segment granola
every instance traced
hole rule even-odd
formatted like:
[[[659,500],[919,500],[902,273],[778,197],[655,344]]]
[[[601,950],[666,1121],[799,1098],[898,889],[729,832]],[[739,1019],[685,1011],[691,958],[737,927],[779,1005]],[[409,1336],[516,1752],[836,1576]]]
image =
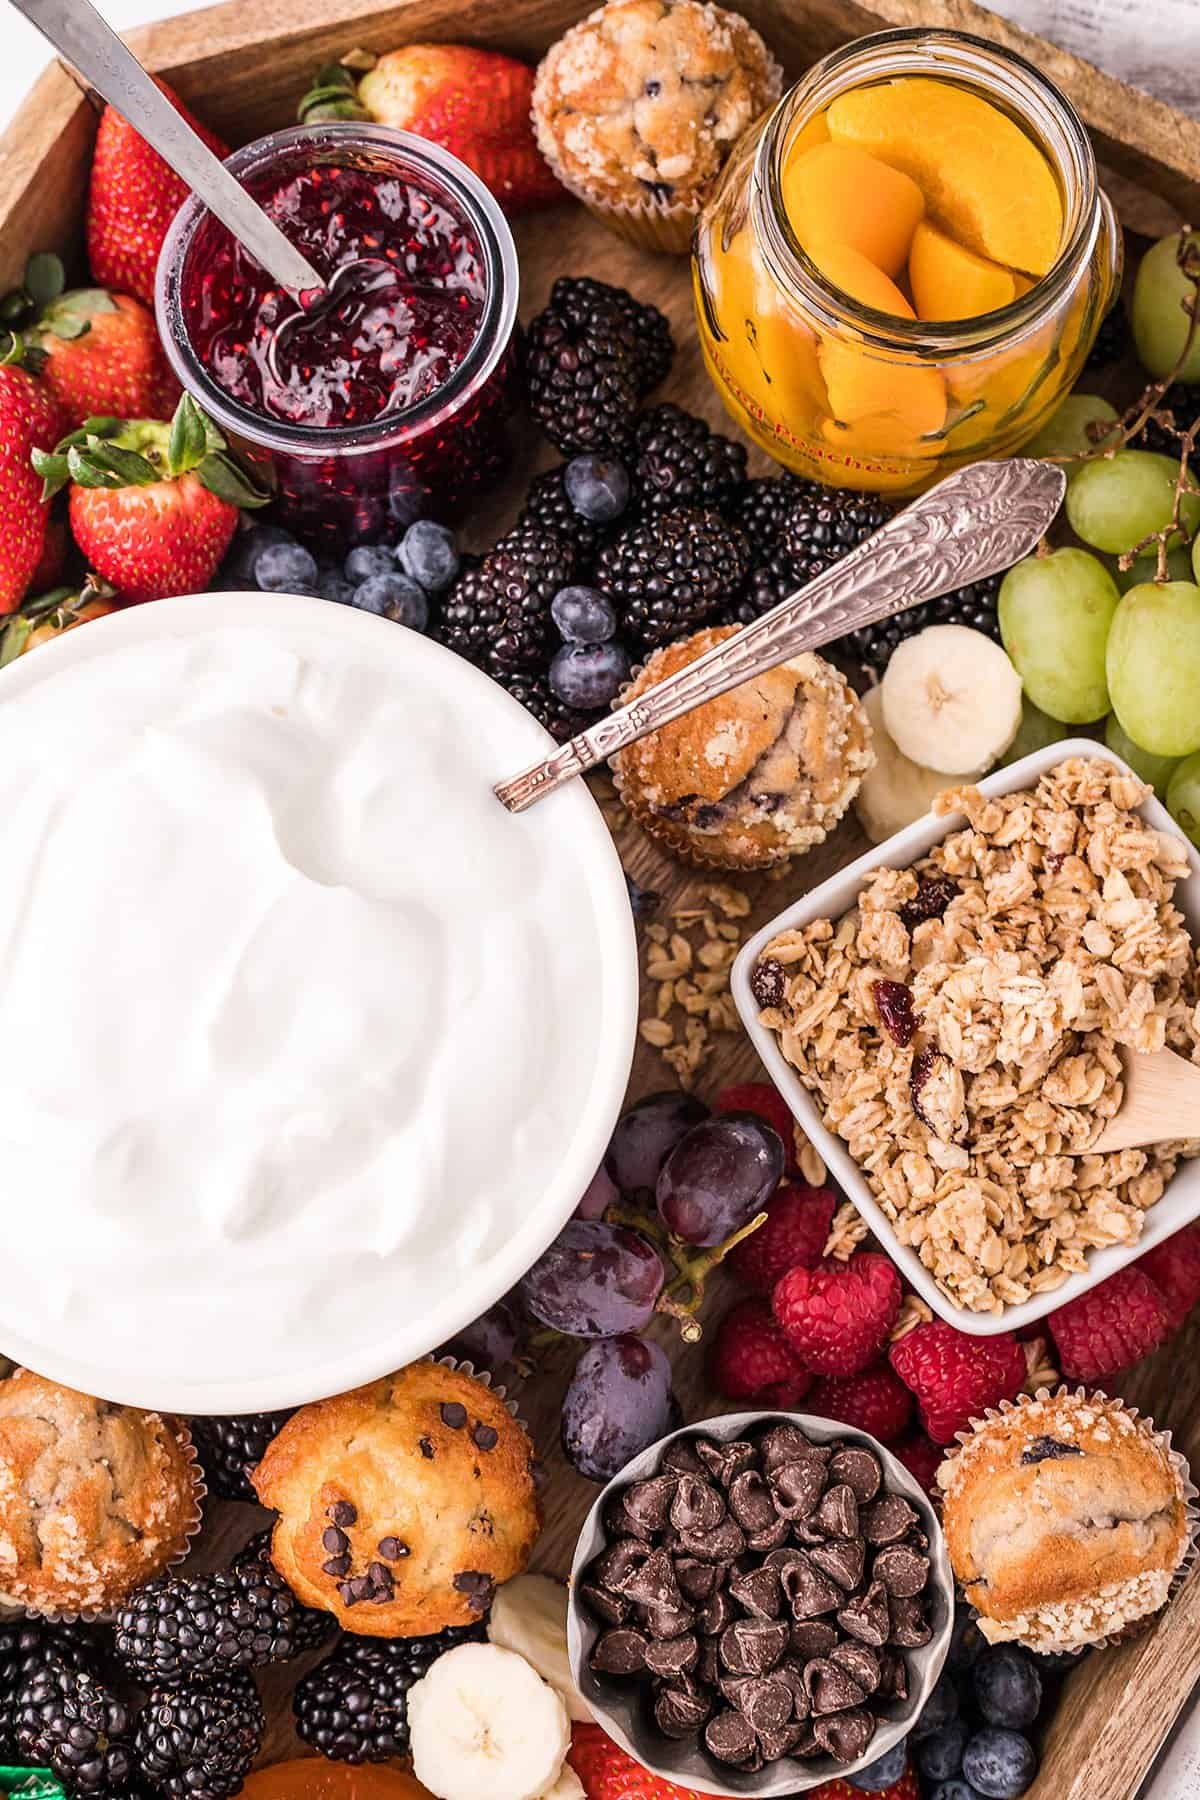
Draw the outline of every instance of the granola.
[[[768,946],[755,974],[762,1018],[821,1109],[825,1125],[844,1139],[901,1242],[914,1248],[947,1296],[967,1310],[996,1313],[1055,1287],[1086,1267],[1090,1248],[1134,1242],[1182,1158],[1200,1154],[1200,1139],[1099,1155],[1087,1151],[1123,1098],[1121,1049],[1149,1053],[1166,1045],[1200,1064],[1200,968],[1172,893],[1189,868],[1180,842],[1147,826],[1134,810],[1151,790],[1099,758],[1063,761],[1030,790],[987,799],[973,786],[947,791],[934,810],[968,819],[911,870],[879,869],[847,916],[783,933]]]

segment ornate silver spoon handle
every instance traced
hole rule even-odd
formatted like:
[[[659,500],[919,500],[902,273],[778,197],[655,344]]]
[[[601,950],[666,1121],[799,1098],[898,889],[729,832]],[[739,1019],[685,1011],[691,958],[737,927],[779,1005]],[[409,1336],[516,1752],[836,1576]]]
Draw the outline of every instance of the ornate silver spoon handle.
[[[1036,547],[1059,510],[1066,487],[1063,469],[1031,458],[973,464],[950,476],[905,508],[836,566],[698,660],[575,737],[552,756],[496,787],[494,791],[509,812],[521,812],[562,784],[685,713],[805,650],[814,650],[854,630],[1007,568]]]

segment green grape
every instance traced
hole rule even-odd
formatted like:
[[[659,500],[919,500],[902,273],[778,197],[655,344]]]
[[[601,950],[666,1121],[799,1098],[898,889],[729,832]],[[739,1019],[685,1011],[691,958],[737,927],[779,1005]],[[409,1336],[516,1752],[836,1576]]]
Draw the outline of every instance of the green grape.
[[[1158,798],[1165,801],[1171,775],[1178,766],[1178,758],[1160,756],[1147,752],[1131,738],[1121,725],[1115,713],[1111,713],[1105,723],[1105,744],[1117,755],[1130,766],[1141,779],[1153,787]]]
[[[1105,647],[1119,595],[1111,575],[1097,557],[1077,548],[1063,548],[1045,556],[1028,557],[1005,574],[1000,590],[998,612],[1003,644],[1020,675],[1027,698],[1053,719],[1066,723],[1083,723],[1101,718],[1110,708],[1105,669]]]
[[[1191,552],[1191,558],[1192,572],[1195,579],[1200,583],[1200,535],[1197,535],[1192,545]],[[1184,575],[1181,579],[1188,579]]]
[[[1131,550],[1152,534],[1165,528],[1170,523],[1179,468],[1176,459],[1151,452],[1124,450],[1112,457],[1081,465],[1070,479],[1066,500],[1067,517],[1076,534],[1091,547],[1116,555]],[[1200,522],[1200,496],[1185,495],[1180,515],[1189,532]]]
[[[1114,577],[1121,592],[1126,592],[1132,587],[1155,581],[1157,576],[1157,548],[1152,548],[1136,557],[1128,570],[1114,569]],[[1179,543],[1168,548],[1167,558],[1168,578],[1174,581],[1193,581],[1193,553]]]
[[[1000,767],[1005,767],[1055,742],[1062,740],[1065,734],[1061,723],[1052,719],[1025,697],[1022,704],[1022,719],[1015,738],[1000,762]]]
[[[1118,420],[1118,414],[1109,402],[1097,396],[1073,393],[1067,396],[1024,449],[1023,454],[1045,458],[1074,458],[1098,447],[1096,441],[1088,435],[1088,425],[1099,420],[1107,424]]]
[[[1200,586],[1185,581],[1137,586],[1121,598],[1111,624],[1106,655],[1106,672],[1113,709],[1127,734],[1145,750],[1163,757],[1185,757],[1200,748]]]
[[[1193,754],[1178,764],[1167,790],[1166,803],[1172,815],[1193,843],[1200,847],[1200,755]]]
[[[1197,291],[1178,266],[1179,232],[1173,232],[1159,241],[1142,258],[1135,281],[1131,313],[1133,334],[1138,356],[1150,374],[1159,378],[1174,371],[1186,344],[1189,317],[1183,308],[1192,301]],[[1200,332],[1176,378],[1188,383],[1200,380]],[[1200,240],[1199,234],[1191,233],[1188,242],[1194,247]]]

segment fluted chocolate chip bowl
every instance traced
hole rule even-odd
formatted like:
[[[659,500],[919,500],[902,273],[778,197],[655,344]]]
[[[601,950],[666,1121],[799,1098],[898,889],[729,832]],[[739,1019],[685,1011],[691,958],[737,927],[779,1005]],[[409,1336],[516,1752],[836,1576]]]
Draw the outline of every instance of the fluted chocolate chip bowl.
[[[581,1529],[572,1569],[567,1642],[574,1678],[604,1729],[649,1771],[708,1795],[799,1795],[871,1765],[908,1733],[922,1710],[945,1661],[953,1623],[953,1580],[939,1522],[929,1498],[906,1469],[870,1435],[831,1421],[802,1414],[738,1413],[677,1430],[634,1459],[600,1494]]]

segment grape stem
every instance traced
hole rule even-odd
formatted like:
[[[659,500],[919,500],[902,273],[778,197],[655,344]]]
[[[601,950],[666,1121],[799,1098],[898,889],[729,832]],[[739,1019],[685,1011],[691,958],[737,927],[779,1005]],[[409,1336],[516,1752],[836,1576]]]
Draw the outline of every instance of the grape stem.
[[[658,1297],[656,1310],[679,1321],[683,1341],[693,1345],[701,1340],[702,1328],[695,1315],[702,1301],[707,1277],[725,1258],[732,1249],[766,1222],[767,1212],[761,1212],[722,1242],[695,1255],[689,1254],[691,1247],[667,1231],[656,1216],[615,1202],[605,1212],[605,1219],[609,1224],[626,1226],[649,1238],[670,1260],[677,1273]]]

